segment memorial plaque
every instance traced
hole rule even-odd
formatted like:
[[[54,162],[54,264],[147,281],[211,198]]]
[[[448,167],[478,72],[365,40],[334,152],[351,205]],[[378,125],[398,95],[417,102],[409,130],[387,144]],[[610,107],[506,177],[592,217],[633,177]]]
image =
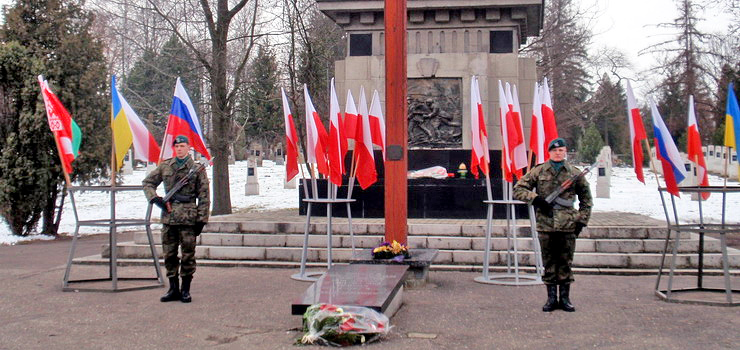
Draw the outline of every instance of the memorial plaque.
[[[394,265],[377,265],[353,264],[351,265],[335,265],[317,281],[312,284],[302,295],[292,303],[291,311],[293,315],[302,315],[311,304],[326,303],[337,305],[349,305],[369,307],[379,312],[385,312],[401,289],[408,266]]]
[[[248,169],[248,174],[246,175],[250,176],[254,176],[254,168],[250,167]]]
[[[409,78],[408,83],[408,147],[413,148],[462,148],[462,107],[461,90],[462,80],[458,78]]]

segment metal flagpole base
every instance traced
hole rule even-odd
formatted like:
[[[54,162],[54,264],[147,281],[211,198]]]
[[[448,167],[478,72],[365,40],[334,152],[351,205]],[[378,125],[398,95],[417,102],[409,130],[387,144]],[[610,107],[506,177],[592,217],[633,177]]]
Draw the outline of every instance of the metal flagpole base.
[[[507,264],[507,271],[514,271],[501,274],[489,274],[489,261],[491,233],[492,215],[492,206],[495,204],[504,204],[510,207],[513,213],[515,205],[528,204],[521,201],[509,199],[502,200],[482,201],[489,206],[489,213],[487,218],[486,239],[486,245],[484,255],[483,275],[475,278],[474,281],[479,283],[488,284],[518,286],[535,285],[539,285],[543,284],[540,273],[543,269],[542,265],[541,254],[536,227],[536,221],[534,217],[534,213],[530,205],[529,212],[533,243],[532,243],[535,265],[535,274],[521,273],[521,266],[518,265],[519,253],[515,246],[513,254],[508,253],[516,264],[512,270]],[[512,232],[507,232],[507,236],[516,244],[517,236],[515,230],[517,230],[511,217],[507,217],[507,227],[514,227]]]
[[[71,203],[76,222],[76,226],[62,284],[62,292],[119,292],[164,287],[164,279],[161,273],[158,257],[151,232],[151,214],[152,204],[148,206],[145,219],[115,219],[115,203],[113,193],[121,191],[143,191],[143,186],[119,186],[115,187],[103,186],[76,186],[68,188]],[[109,271],[109,278],[97,278],[70,280],[71,270],[79,235],[79,228],[83,226],[101,226],[110,228],[109,232],[111,245],[108,265]],[[145,226],[153,259],[153,266],[155,270],[156,277],[118,277],[117,270],[118,265],[115,247],[116,243],[116,228],[124,226]],[[77,211],[73,191],[96,191],[111,192],[112,196],[111,207],[111,219],[80,220]],[[111,282],[111,288],[74,287],[70,284],[83,283],[94,283],[97,282]],[[130,287],[119,287],[118,281],[155,281],[155,283]]]
[[[291,279],[299,281],[311,282],[315,282],[316,281],[322,276],[326,273],[325,272],[319,271],[315,271],[313,272],[305,272],[303,273],[304,274],[298,273],[291,275]]]
[[[304,235],[304,240],[303,253],[300,270],[301,272],[291,275],[291,279],[299,281],[314,282],[318,280],[325,272],[315,271],[317,272],[306,272],[307,248],[311,214],[310,210],[311,204],[317,203],[321,203],[329,205],[337,203],[348,203],[355,202],[355,199],[332,198],[320,198],[316,199],[303,199],[308,205],[306,225]],[[331,210],[327,210],[327,218],[328,222],[327,233],[327,269],[331,267],[332,246],[331,239],[331,219],[332,217]],[[350,223],[350,232],[353,239],[352,228]]]

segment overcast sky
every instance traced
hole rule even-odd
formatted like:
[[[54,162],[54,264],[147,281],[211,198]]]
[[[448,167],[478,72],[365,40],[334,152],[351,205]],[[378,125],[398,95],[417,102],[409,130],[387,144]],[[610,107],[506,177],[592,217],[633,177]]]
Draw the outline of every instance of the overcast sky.
[[[675,0],[580,0],[582,8],[596,12],[596,19],[591,26],[594,34],[592,51],[604,46],[617,48],[624,52],[633,63],[635,73],[648,69],[654,64],[655,57],[650,54],[637,55],[641,50],[670,38],[675,37],[675,33],[668,29],[655,27],[661,23],[671,23],[678,15]],[[726,32],[727,28],[731,21],[728,15],[720,12],[717,8],[710,8],[697,16],[702,20],[698,25],[700,30],[708,32]],[[645,89],[644,83],[632,84],[636,90]]]

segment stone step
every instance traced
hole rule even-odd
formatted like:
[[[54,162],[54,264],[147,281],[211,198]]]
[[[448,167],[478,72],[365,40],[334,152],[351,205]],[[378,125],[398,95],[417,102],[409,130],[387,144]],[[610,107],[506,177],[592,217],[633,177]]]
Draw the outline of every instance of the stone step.
[[[196,258],[201,259],[224,260],[257,260],[280,261],[300,261],[302,248],[298,247],[266,247],[244,246],[215,246],[201,245],[196,248]],[[658,253],[614,253],[592,252],[576,252],[574,259],[574,266],[583,267],[606,268],[656,268],[660,266],[662,254]],[[445,249],[440,251],[434,263],[441,264],[482,264],[483,256],[483,251],[469,250]],[[125,242],[118,245],[118,258],[143,258],[150,257],[149,245],[139,245],[132,242]],[[678,254],[676,263],[678,268],[687,268],[696,267],[698,262],[698,254]],[[346,262],[350,260],[352,252],[350,248],[333,248],[332,253],[333,261],[340,262]],[[704,267],[709,268],[721,268],[721,254],[715,253],[705,253],[704,258]],[[307,261],[325,261],[327,252],[325,248],[312,248],[307,249]],[[507,255],[505,250],[492,250],[490,256],[490,264],[495,265],[505,264]],[[519,262],[524,265],[534,265],[533,252],[529,251],[521,251],[519,255]],[[730,268],[740,268],[740,254],[735,249],[729,256]],[[109,256],[108,249],[104,247],[103,256]],[[161,246],[157,246],[157,250],[161,255]]]
[[[197,244],[215,246],[248,246],[271,247],[302,247],[304,238],[302,234],[252,234],[230,233],[204,233],[197,239]],[[603,239],[579,238],[577,242],[576,251],[583,252],[608,252],[639,253],[643,252],[662,253],[665,245],[665,239]],[[486,238],[480,237],[417,236],[409,236],[409,244],[410,248],[456,249],[463,250],[467,249],[484,250]],[[360,248],[370,248],[378,246],[383,240],[383,235],[355,235],[355,247]],[[679,247],[679,252],[690,253],[698,251],[699,241],[697,237],[684,237]],[[352,244],[351,236],[343,234],[332,235],[333,247],[343,248],[351,248]],[[706,253],[720,253],[720,241],[712,238],[705,238],[704,249]],[[309,247],[326,247],[326,234],[311,234],[309,238]],[[492,237],[492,250],[506,250],[508,245],[506,237]],[[517,239],[518,250],[532,250],[532,242],[531,237]],[[141,231],[134,234],[134,242],[138,244],[149,244],[145,231]],[[160,234],[154,234],[153,239],[158,245],[161,241]],[[673,241],[670,241],[669,247],[673,248]]]
[[[252,260],[199,260],[197,266],[228,267],[260,267],[296,269],[300,267],[300,262],[284,261]],[[657,275],[658,268],[642,268],[636,269],[624,268],[573,267],[576,274],[601,274],[624,275]],[[434,271],[452,271],[479,272],[483,270],[481,264],[434,264],[429,268]],[[81,265],[109,265],[109,259],[98,254],[74,259],[73,263]],[[152,258],[122,258],[117,260],[118,266],[152,266]],[[306,262],[309,270],[325,269],[326,262]],[[696,275],[696,269],[675,269],[675,275]],[[722,269],[705,269],[704,274],[713,276],[722,275]],[[506,272],[506,265],[503,266],[491,266],[490,271],[494,273]],[[526,273],[534,273],[534,267],[524,265],[521,269]],[[730,274],[734,276],[740,276],[740,269],[731,269]],[[164,265],[164,261],[160,259],[160,264]]]
[[[205,227],[204,232],[217,233],[241,233],[258,234],[262,233],[269,234],[281,233],[290,234],[303,234],[305,230],[305,223],[250,222],[217,222],[211,222]],[[408,236],[416,236],[485,237],[485,224],[459,224],[433,223],[415,224],[408,224]],[[630,238],[635,239],[664,238],[667,232],[666,228],[661,226],[650,227],[636,226],[632,227],[592,226],[584,229],[580,237],[585,238]],[[384,223],[352,223],[354,235],[381,235],[385,233]],[[349,234],[349,227],[346,222],[332,222],[332,232],[338,234]],[[311,223],[308,232],[316,234],[326,234],[328,226],[324,223]],[[498,222],[492,226],[492,236],[505,237],[507,226]],[[519,231],[521,236],[528,236],[530,231],[529,221],[520,221]]]

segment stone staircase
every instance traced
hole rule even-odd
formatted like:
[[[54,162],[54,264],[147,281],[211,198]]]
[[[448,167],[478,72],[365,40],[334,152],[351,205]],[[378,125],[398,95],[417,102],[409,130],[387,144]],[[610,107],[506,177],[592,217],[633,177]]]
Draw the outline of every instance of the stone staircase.
[[[196,255],[199,265],[297,267],[300,263],[303,240],[304,222],[211,221],[198,239]],[[627,274],[655,273],[660,265],[667,230],[663,227],[593,226],[585,229],[577,241],[574,267],[581,272]],[[448,220],[444,223],[425,222],[409,224],[409,244],[411,248],[430,248],[440,250],[432,269],[480,271],[483,260],[485,240],[485,220]],[[146,232],[135,232],[134,242],[118,243],[118,257],[123,264],[151,264]],[[383,239],[384,225],[377,221],[352,223],[356,249],[367,249],[379,245]],[[310,266],[319,266],[326,262],[326,223],[311,224],[307,259]],[[352,256],[351,241],[346,220],[333,223],[333,262],[348,262]],[[683,233],[676,265],[680,269],[695,269],[698,264],[699,235]],[[490,262],[495,269],[505,268],[507,244],[504,225],[499,221],[493,226]],[[704,267],[707,272],[720,272],[722,266],[719,240],[706,236],[704,243]],[[520,237],[517,241],[521,266],[533,271],[534,257],[529,226],[520,227]],[[730,266],[734,274],[740,273],[740,250],[728,248]],[[106,261],[109,254],[108,247],[104,247],[101,255],[77,259],[77,263],[98,263]],[[159,232],[155,229],[154,238],[161,253]],[[521,220],[521,226],[528,225],[528,221]]]

